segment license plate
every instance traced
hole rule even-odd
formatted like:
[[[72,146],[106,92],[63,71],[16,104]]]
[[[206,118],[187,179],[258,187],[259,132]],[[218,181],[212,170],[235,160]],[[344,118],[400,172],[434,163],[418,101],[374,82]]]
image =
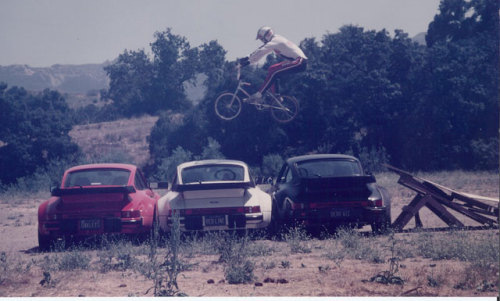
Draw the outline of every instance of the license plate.
[[[101,220],[99,219],[89,219],[87,220],[80,220],[80,229],[83,230],[93,230],[100,229],[101,225]]]
[[[226,219],[225,215],[216,215],[214,216],[206,216],[204,217],[205,221],[205,226],[225,226],[226,224]]]
[[[348,210],[332,210],[330,213],[330,217],[335,218],[341,218],[350,217],[350,211]]]

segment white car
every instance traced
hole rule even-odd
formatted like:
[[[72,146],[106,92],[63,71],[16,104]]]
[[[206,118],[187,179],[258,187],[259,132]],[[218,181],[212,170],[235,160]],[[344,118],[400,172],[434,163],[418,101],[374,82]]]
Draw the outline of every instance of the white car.
[[[218,159],[186,162],[179,165],[170,189],[165,195],[158,200],[158,219],[161,231],[167,232],[171,229],[175,216],[179,215],[179,225],[182,232],[196,231],[229,230],[262,229],[269,226],[271,219],[272,201],[270,195],[266,193],[256,186],[249,173],[248,167],[244,162],[232,160]]]

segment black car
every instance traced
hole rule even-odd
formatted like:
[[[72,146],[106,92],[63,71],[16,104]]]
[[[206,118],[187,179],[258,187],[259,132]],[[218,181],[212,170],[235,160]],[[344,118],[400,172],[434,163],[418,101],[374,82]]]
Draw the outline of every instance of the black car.
[[[323,229],[334,230],[337,226],[346,225],[361,227],[370,224],[373,232],[380,232],[390,225],[391,221],[390,212],[390,199],[385,189],[377,185],[375,177],[365,173],[359,160],[351,156],[335,154],[317,154],[294,157],[286,160],[270,190],[273,202],[273,217],[274,225],[293,224],[300,224],[310,229]]]

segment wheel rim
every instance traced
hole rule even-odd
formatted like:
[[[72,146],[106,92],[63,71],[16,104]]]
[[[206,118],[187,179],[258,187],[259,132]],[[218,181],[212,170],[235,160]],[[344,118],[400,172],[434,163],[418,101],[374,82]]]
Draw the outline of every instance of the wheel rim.
[[[229,120],[233,119],[238,116],[241,111],[241,102],[236,95],[233,100],[233,94],[229,93],[225,93],[218,97],[215,103],[215,111],[218,117],[225,120]]]
[[[288,96],[280,96],[284,99],[281,103],[281,105],[285,108],[281,109],[272,108],[271,113],[274,119],[279,122],[284,123],[289,122],[295,118],[297,116],[298,112],[298,103],[296,99],[292,97]]]

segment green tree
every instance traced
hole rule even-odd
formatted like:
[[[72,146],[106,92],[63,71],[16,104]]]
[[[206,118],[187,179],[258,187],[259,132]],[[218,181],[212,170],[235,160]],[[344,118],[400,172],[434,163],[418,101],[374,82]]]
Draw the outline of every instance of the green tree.
[[[153,65],[144,51],[145,50],[133,51],[129,51],[125,50],[124,53],[120,54],[116,62],[104,68],[107,73],[110,80],[109,88],[102,98],[113,99],[113,107],[126,116],[131,116],[145,113],[151,110],[151,85],[153,84],[154,74]]]
[[[0,106],[1,110],[0,127],[0,139],[4,145],[0,147],[0,170],[5,171],[0,174],[0,181],[5,184],[10,184],[15,182],[17,178],[23,177],[31,174],[39,168],[47,167],[51,161],[72,157],[78,153],[78,146],[72,142],[68,134],[72,127],[71,112],[64,99],[58,92],[47,90],[33,96],[22,88],[14,87],[7,89],[7,85],[2,85],[0,89]]]

